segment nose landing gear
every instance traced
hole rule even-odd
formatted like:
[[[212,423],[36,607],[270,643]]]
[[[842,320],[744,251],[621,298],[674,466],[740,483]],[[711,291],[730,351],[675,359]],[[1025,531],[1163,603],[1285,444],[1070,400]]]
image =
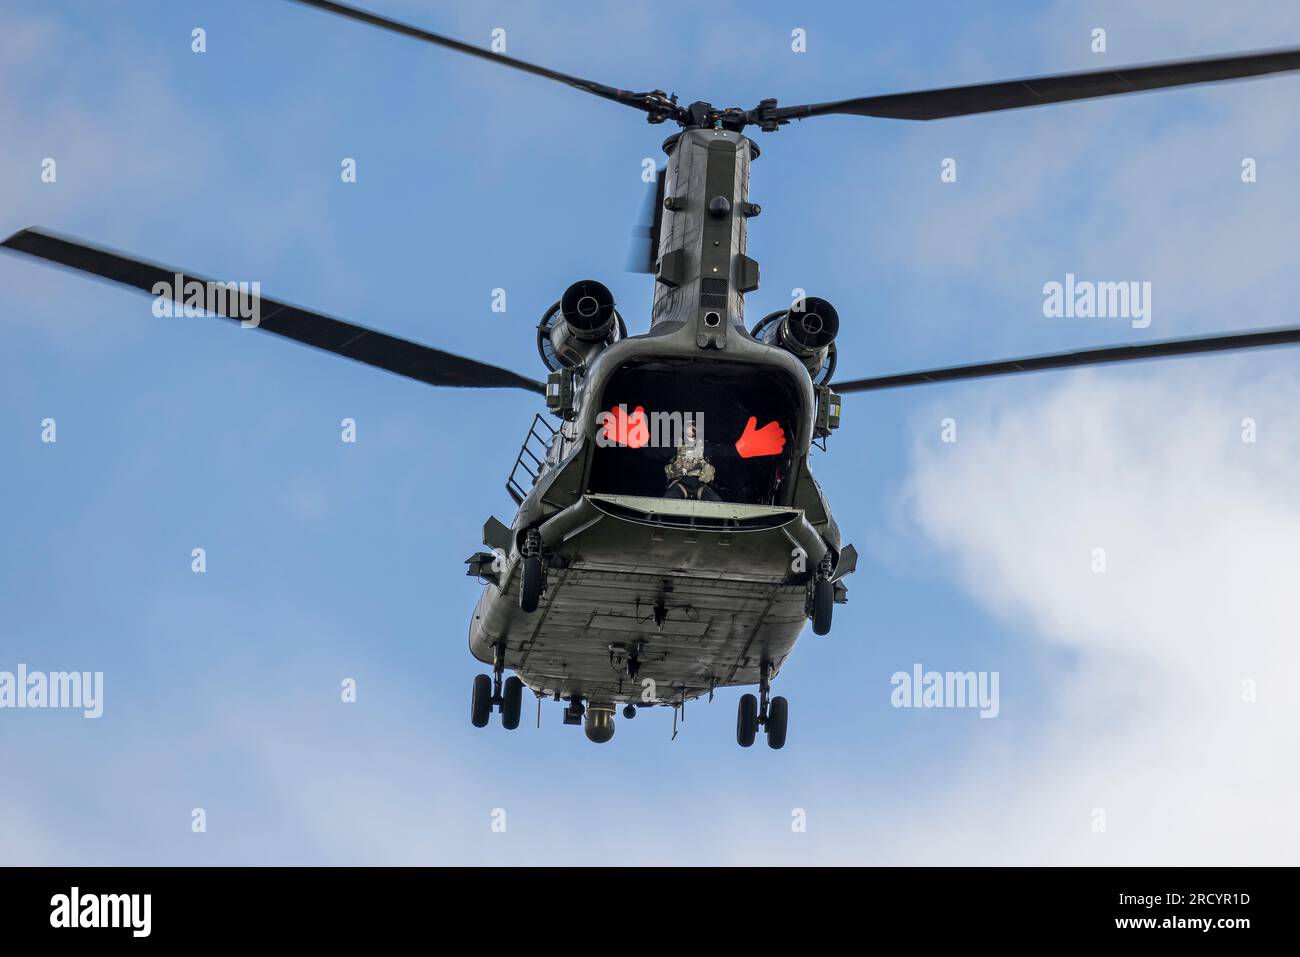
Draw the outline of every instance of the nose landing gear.
[[[760,694],[757,700],[753,694],[741,695],[738,706],[736,741],[742,747],[750,747],[754,743],[759,725],[763,727],[766,733],[768,746],[773,749],[780,749],[785,745],[788,719],[788,701],[779,695],[769,701],[769,683],[771,668],[770,662],[762,661],[760,673]]]
[[[499,709],[502,717],[502,726],[509,731],[519,727],[521,713],[523,686],[522,680],[515,675],[503,681],[505,646],[499,643],[494,648],[494,677],[483,674],[476,675],[474,679],[471,706],[471,724],[480,728],[487,726],[493,708]]]

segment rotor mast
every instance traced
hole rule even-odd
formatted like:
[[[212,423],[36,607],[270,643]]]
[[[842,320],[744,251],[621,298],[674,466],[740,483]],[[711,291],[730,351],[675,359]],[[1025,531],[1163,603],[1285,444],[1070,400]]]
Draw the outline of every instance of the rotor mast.
[[[655,269],[656,282],[651,322],[652,331],[668,323],[695,323],[697,343],[702,347],[723,348],[729,328],[744,327],[744,294],[759,287],[759,264],[746,255],[748,219],[761,211],[748,200],[750,164],[760,154],[757,145],[737,129],[725,129],[720,121],[711,127],[690,127],[666,139],[663,147],[668,156],[662,216]]]

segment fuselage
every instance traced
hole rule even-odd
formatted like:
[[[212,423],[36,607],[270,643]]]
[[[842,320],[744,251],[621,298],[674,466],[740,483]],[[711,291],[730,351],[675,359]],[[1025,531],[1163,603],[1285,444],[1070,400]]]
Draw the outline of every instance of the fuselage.
[[[744,324],[744,295],[758,286],[758,265],[746,255],[747,220],[759,210],[748,201],[749,166],[758,149],[740,132],[692,128],[670,138],[651,325],[646,333],[607,343],[582,364],[569,370],[559,428],[508,532],[497,522],[485,537],[496,558],[470,626],[470,649],[476,658],[490,664],[500,656],[537,694],[601,703],[676,704],[726,685],[757,683],[762,669],[775,676],[808,620],[811,578],[819,568],[837,581],[853,569],[843,556],[838,528],[807,464],[818,414],[818,393],[806,359],[750,335]],[[635,443],[612,441],[608,414],[621,411],[678,424],[684,419],[700,425],[700,446],[712,469],[709,498],[684,498],[668,487],[671,464],[683,438]],[[545,590],[535,612],[520,609],[523,558],[534,553],[545,554]],[[780,451],[751,452],[737,442],[756,425],[781,434]]]

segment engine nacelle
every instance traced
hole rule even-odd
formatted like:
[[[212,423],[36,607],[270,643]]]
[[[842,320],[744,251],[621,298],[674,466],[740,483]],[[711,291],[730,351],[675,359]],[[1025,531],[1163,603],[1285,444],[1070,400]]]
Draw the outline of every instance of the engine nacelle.
[[[828,301],[814,297],[804,297],[801,309],[793,309],[769,318],[776,321],[765,321],[755,330],[761,341],[784,349],[799,358],[815,377],[826,362],[828,352],[838,333],[839,321],[838,313]]]
[[[550,345],[560,363],[571,368],[585,364],[616,335],[617,317],[613,295],[607,287],[594,280],[585,280],[573,284],[564,292],[559,304],[559,313],[549,331]]]

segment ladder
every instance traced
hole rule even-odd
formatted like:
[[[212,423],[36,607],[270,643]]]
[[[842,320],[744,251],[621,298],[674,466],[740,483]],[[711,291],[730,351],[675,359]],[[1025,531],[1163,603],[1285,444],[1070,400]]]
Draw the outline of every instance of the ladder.
[[[544,466],[548,448],[557,431],[539,412],[535,416],[506,483],[506,488],[516,505],[521,505],[527,495],[528,491],[536,482]]]

